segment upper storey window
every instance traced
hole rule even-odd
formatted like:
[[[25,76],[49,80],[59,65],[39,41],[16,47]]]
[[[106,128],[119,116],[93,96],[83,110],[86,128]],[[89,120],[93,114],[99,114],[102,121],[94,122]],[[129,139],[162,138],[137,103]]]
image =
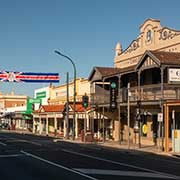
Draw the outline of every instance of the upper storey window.
[[[146,36],[146,38],[147,42],[151,41],[152,35],[151,30],[148,30]]]

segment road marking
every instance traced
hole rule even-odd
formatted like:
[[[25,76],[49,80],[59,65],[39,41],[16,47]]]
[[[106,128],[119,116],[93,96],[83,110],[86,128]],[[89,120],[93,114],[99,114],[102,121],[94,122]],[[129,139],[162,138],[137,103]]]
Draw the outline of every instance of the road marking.
[[[85,174],[90,174],[103,175],[107,175],[122,176],[135,177],[139,177],[156,178],[171,179],[175,179],[173,177],[169,177],[162,175],[148,172],[132,171],[128,171],[112,170],[96,169],[89,169],[73,168],[76,170],[81,172]]]
[[[0,145],[5,146],[7,146],[7,144],[0,142]]]
[[[13,157],[18,157],[23,155],[21,154],[11,154],[7,155],[0,155],[0,158],[4,158]]]
[[[13,140],[9,140],[5,142],[21,142],[33,144],[34,145],[41,146],[43,145],[37,142],[30,141],[23,139],[11,139]]]
[[[69,168],[53,162],[47,160],[32,154],[24,151],[22,149],[21,152],[22,153],[26,155],[39,160],[45,162],[49,164],[63,169],[79,175],[80,175],[89,179],[95,180],[99,180],[95,178],[87,175],[75,170]]]
[[[42,144],[37,142],[29,141],[26,142],[39,146],[42,146]]]
[[[145,171],[151,172],[157,174],[164,175],[162,176],[170,177],[176,179],[180,179],[180,176],[178,176],[166,173],[160,172],[155,170],[147,169],[149,168],[144,168],[128,164],[124,163],[122,163],[115,161],[110,160],[103,158],[98,157],[85,154],[72,151],[64,149],[61,150],[64,152],[65,152],[81,156],[86,157],[93,159],[96,159],[97,160],[106,162],[114,164],[123,166],[132,168]]]

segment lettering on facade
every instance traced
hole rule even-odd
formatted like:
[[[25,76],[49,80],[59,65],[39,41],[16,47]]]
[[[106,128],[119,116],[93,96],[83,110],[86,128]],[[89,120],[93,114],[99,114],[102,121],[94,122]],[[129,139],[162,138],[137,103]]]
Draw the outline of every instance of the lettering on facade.
[[[161,29],[160,31],[160,35],[159,40],[163,40],[172,39],[177,36],[180,35],[180,32],[179,31],[175,31],[171,29],[164,27],[166,28]]]
[[[126,49],[124,53],[126,54],[127,53],[132,53],[130,52],[134,51],[140,47],[139,43],[139,39],[135,40],[134,40],[127,49],[127,51]]]

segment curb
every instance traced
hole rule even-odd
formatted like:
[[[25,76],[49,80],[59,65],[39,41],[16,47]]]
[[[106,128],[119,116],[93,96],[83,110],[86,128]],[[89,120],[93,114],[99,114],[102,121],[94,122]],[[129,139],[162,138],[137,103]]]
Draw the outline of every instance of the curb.
[[[55,143],[59,142],[76,143],[80,145],[86,145],[92,148],[99,149],[105,148],[113,150],[125,151],[127,153],[137,154],[138,153],[145,153],[143,154],[149,153],[159,155],[166,156],[170,156],[178,158],[180,158],[180,153],[175,153],[169,152],[171,153],[166,153],[162,151],[152,150],[148,150],[141,148],[139,148],[134,146],[132,147],[131,145],[130,149],[124,145],[117,144],[112,142],[111,144],[103,143],[87,142],[83,142],[79,140],[74,140],[74,141],[70,139],[66,139],[58,137],[48,135],[50,136],[47,136],[53,138],[53,142]],[[40,136],[45,137],[45,135],[33,134],[32,132],[22,131],[15,131],[3,130],[2,132],[14,133],[30,135]]]

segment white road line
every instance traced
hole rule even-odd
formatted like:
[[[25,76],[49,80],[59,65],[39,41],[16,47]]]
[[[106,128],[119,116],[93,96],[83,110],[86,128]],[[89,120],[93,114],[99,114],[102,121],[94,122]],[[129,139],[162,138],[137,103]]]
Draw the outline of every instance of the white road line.
[[[158,174],[169,177],[176,179],[180,179],[180,176],[178,176],[166,173],[161,172],[154,170],[149,169],[136,166],[124,163],[122,163],[115,161],[110,160],[103,158],[98,157],[85,154],[72,151],[64,149],[62,149],[62,151],[73,154],[81,156],[86,157],[93,159],[96,159],[97,160],[106,162],[114,164],[123,166],[128,167],[130,167],[136,169],[150,172]]]
[[[0,145],[5,146],[7,146],[7,144],[0,142]]]
[[[42,146],[42,144],[36,142],[30,141],[23,139],[13,139],[11,140],[6,141],[9,142],[21,142],[28,143],[39,146]]]
[[[76,170],[86,174],[90,174],[103,175],[109,175],[120,176],[137,177],[157,178],[160,179],[158,178],[167,179],[173,179],[175,178],[165,176],[163,175],[147,172],[133,171],[127,171],[113,170],[97,169],[89,169],[73,168]]]
[[[42,146],[42,144],[37,142],[29,141],[26,142],[39,146]]]
[[[23,155],[21,154],[11,154],[7,155],[0,155],[0,158],[4,158],[13,157],[18,157]]]
[[[21,153],[25,154],[26,155],[39,160],[47,163],[54,166],[64,169],[71,172],[82,176],[92,180],[99,180],[95,178],[87,175],[80,172],[66,167],[59,164],[55,163],[52,162],[37,156],[29,153],[22,150],[21,149]]]

